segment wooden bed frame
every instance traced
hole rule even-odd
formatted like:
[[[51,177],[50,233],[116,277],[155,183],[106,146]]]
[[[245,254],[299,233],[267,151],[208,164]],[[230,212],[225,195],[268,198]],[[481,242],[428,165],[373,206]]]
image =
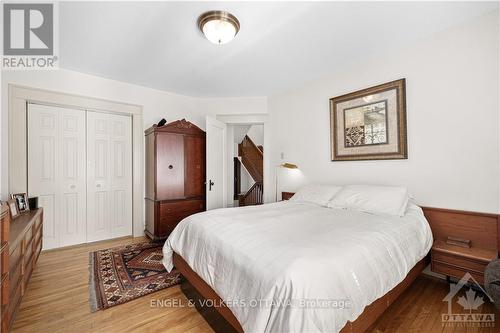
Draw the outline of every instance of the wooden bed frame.
[[[444,240],[451,235],[471,240],[474,244],[480,244],[484,248],[500,252],[500,215],[426,207],[422,207],[424,214],[430,225],[435,240]],[[353,322],[348,322],[340,332],[345,333],[360,333],[368,331],[391,304],[403,293],[430,262],[430,256],[427,256],[416,264],[410,271],[404,280],[389,292],[366,307],[361,315]],[[174,265],[197,292],[200,297],[217,303],[214,304],[223,304],[222,300],[218,294],[196,273],[191,268],[180,255],[174,253],[173,259]],[[210,316],[213,324],[215,315],[219,321],[224,321],[222,327],[229,327],[240,333],[244,332],[241,325],[229,308],[223,306],[210,309],[203,308],[201,312],[211,311],[215,314]],[[287,200],[295,194],[292,192],[282,192],[282,199]],[[227,329],[218,330],[214,327],[216,331],[227,331]]]
[[[429,263],[427,256],[417,263],[410,271],[404,280],[389,292],[365,308],[362,314],[353,322],[348,322],[340,332],[343,333],[358,333],[365,332],[374,325],[377,320],[385,311],[411,284]],[[223,301],[217,293],[195,272],[191,268],[181,256],[174,252],[173,259],[174,266],[181,272],[184,277],[203,299],[209,300],[215,304],[223,304]],[[234,315],[225,305],[221,306],[213,307],[221,316],[236,332],[243,333],[243,329]]]

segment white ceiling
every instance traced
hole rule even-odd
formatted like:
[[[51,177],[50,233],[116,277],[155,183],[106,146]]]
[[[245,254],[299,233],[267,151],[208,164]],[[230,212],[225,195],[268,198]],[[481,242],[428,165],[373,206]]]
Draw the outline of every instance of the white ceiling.
[[[177,93],[193,96],[264,96],[271,95],[333,72],[355,58],[401,46],[499,7],[498,3],[446,2],[436,3],[426,2],[240,2],[60,2],[60,67]],[[196,20],[201,13],[215,9],[228,10],[240,19],[241,31],[231,43],[220,46],[209,43],[197,29]]]

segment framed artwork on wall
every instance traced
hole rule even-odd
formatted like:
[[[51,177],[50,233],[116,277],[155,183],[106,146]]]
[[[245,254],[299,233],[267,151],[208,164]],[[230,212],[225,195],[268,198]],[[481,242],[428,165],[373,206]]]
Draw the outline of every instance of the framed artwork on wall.
[[[337,161],[407,159],[407,139],[405,85],[405,79],[401,79],[336,97],[330,99],[331,143],[331,161]]]

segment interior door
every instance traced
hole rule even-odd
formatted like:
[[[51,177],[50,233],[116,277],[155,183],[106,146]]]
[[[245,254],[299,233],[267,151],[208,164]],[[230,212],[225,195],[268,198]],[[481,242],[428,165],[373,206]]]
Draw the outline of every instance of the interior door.
[[[132,188],[131,181],[132,177],[131,162],[132,158],[131,151],[131,119],[127,116],[114,115],[97,112],[87,111],[87,118],[87,241],[89,242],[124,236],[132,234]]]
[[[39,196],[39,204],[44,210],[43,248],[47,249],[83,243],[86,241],[86,210],[85,179],[86,175],[85,164],[85,111],[59,107],[28,104],[28,192],[30,196]]]
[[[227,196],[226,183],[226,165],[225,161],[226,151],[226,136],[227,128],[226,124],[211,117],[207,116],[206,121],[206,209],[208,210],[225,207],[227,203],[226,196]]]

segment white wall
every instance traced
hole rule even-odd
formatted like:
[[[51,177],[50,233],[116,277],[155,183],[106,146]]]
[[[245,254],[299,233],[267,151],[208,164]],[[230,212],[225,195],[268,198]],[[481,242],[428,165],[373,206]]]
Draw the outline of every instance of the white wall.
[[[247,134],[252,125],[231,125],[231,124],[227,126],[230,127],[232,127],[234,131],[234,135],[232,143],[236,144],[237,145],[242,142],[244,138]],[[237,152],[236,150],[236,154],[237,156]]]
[[[247,134],[254,143],[258,146],[263,146],[264,142],[264,125],[258,124],[254,125],[252,125],[248,131]]]
[[[195,98],[195,102],[196,110],[206,115],[220,115],[243,114],[249,115],[267,113],[267,97],[262,97],[241,97],[219,98]]]
[[[169,121],[185,118],[204,129],[206,115],[225,114],[267,113],[267,99],[263,97],[235,98],[197,98],[179,95],[149,88],[62,69],[54,71],[3,71],[2,76],[0,134],[1,153],[0,166],[1,180],[0,184],[1,198],[6,200],[8,193],[8,84],[15,84],[49,90],[140,105],[143,107],[144,129],[164,118]]]
[[[420,204],[429,206],[499,213],[499,172],[499,17],[497,11],[439,33],[402,50],[391,50],[361,61],[357,61],[328,77],[287,93],[270,97],[268,106],[271,122],[271,145],[271,165],[280,164],[280,151],[285,153],[284,161],[298,164],[302,173],[294,176],[295,182],[283,186],[283,190],[295,190],[300,183],[323,183],[342,184],[357,183],[406,185]],[[342,162],[330,162],[330,135],[329,98],[393,80],[406,77],[407,83],[407,107],[409,154],[409,160]]]

